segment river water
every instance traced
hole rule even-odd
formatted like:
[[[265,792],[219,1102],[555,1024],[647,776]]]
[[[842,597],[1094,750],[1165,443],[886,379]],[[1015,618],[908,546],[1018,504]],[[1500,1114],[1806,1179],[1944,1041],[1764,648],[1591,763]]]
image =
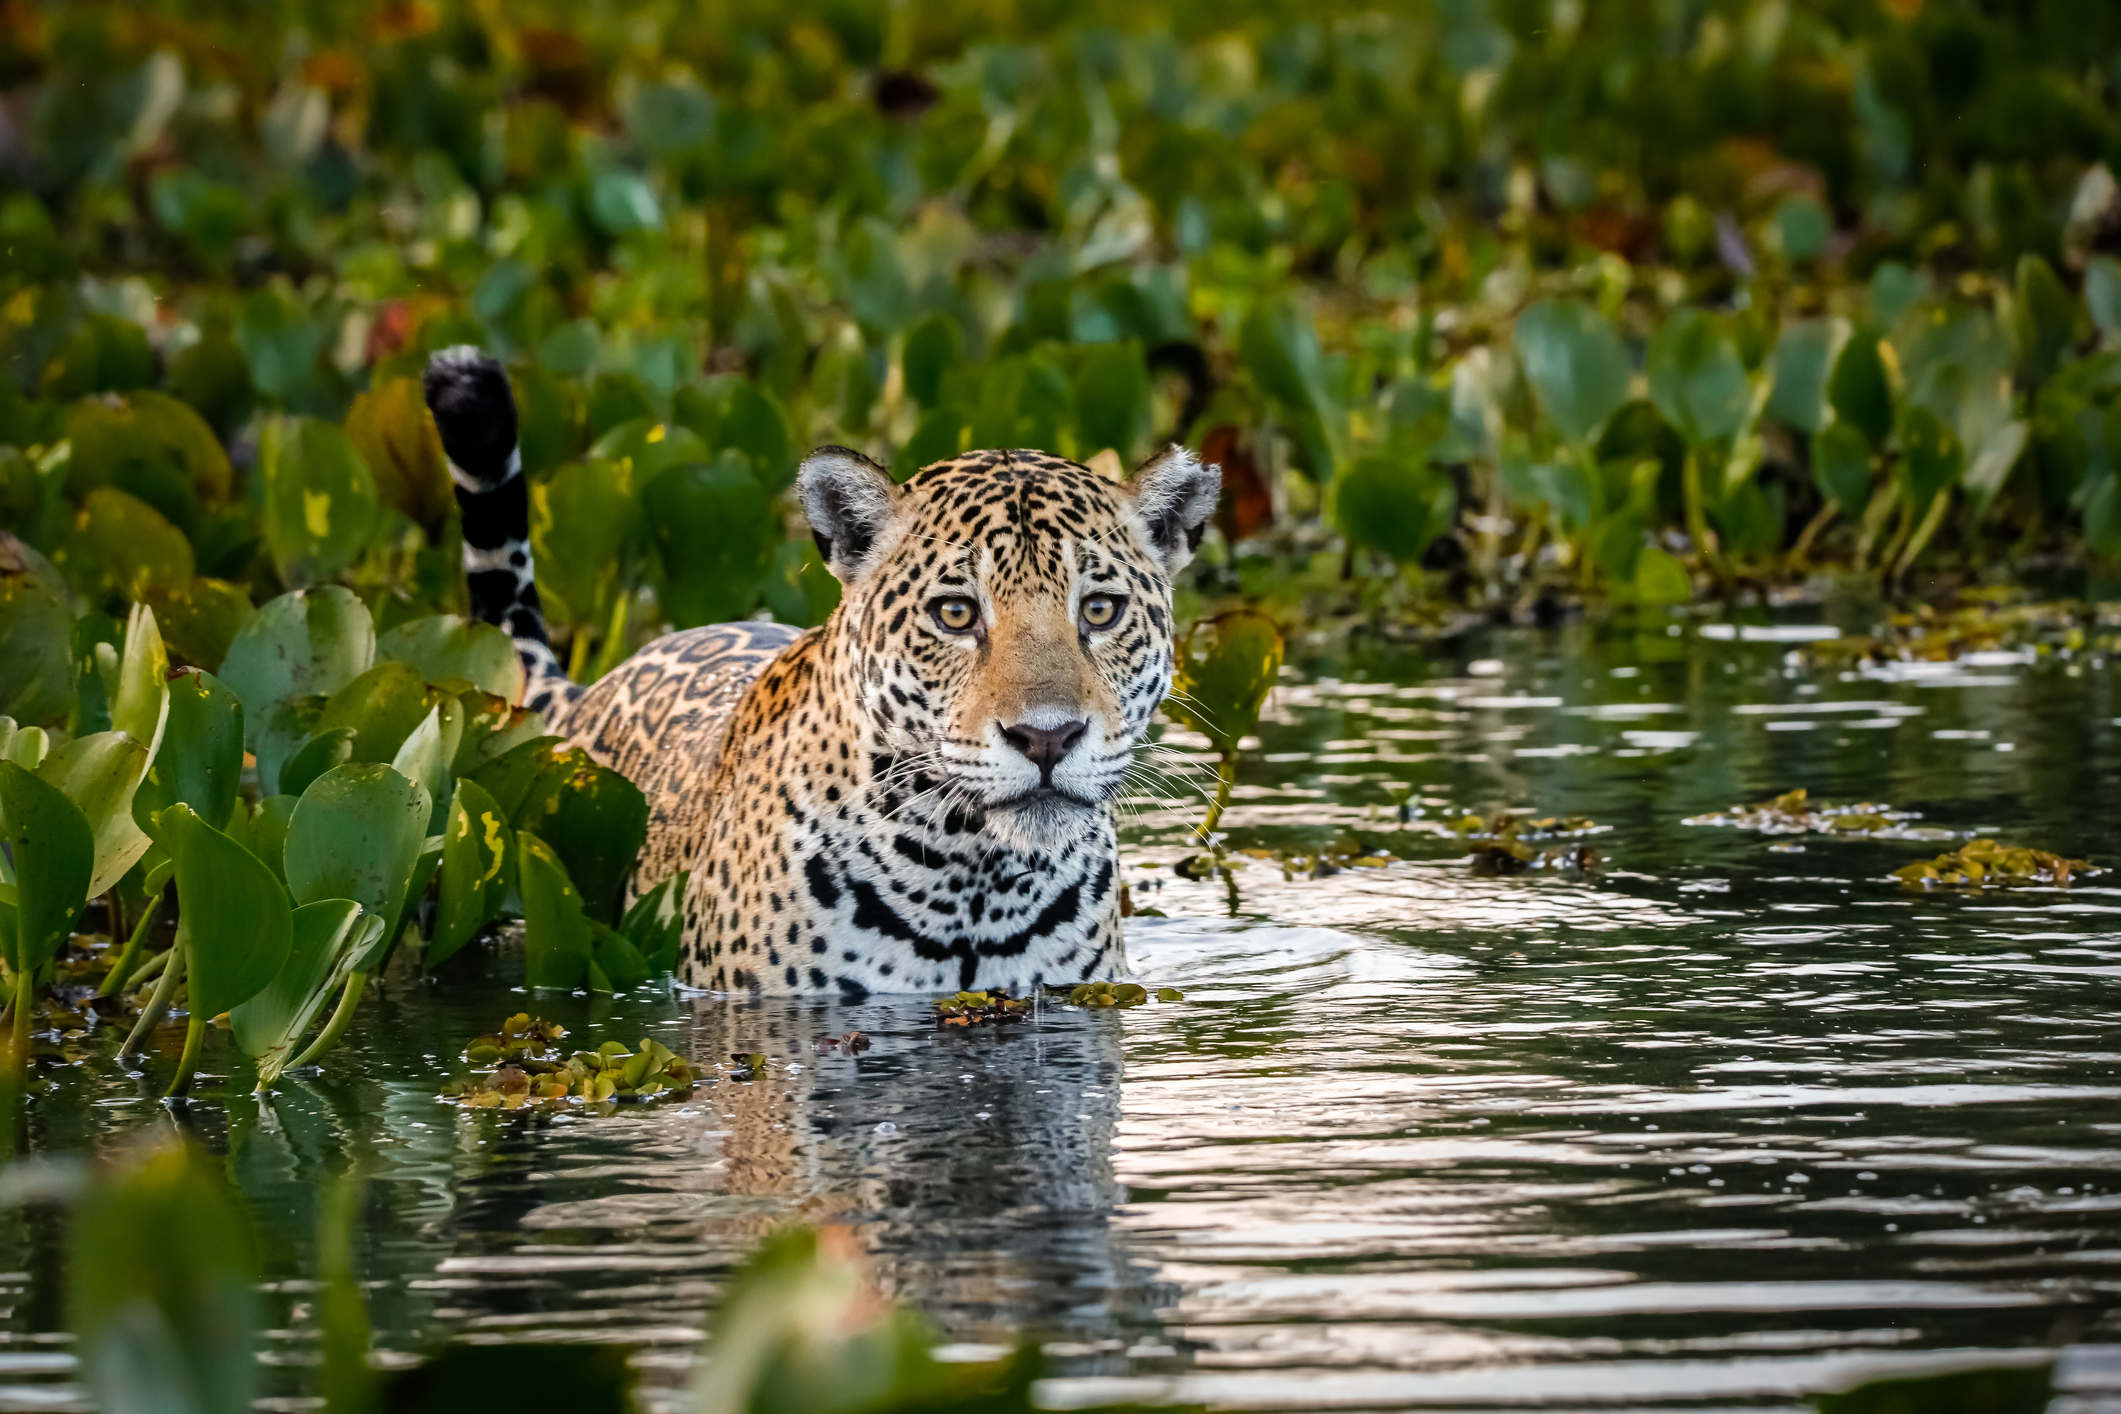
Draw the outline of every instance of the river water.
[[[1306,852],[1340,843],[1383,862],[1323,874],[1243,855],[1227,879],[1175,875],[1198,804],[1170,781],[1131,802],[1125,872],[1137,910],[1128,935],[1137,973],[1186,997],[1118,1013],[1048,1007],[1022,1027],[938,1032],[922,998],[841,1004],[522,995],[519,959],[498,949],[387,987],[324,1075],[288,1081],[262,1106],[241,1073],[207,1081],[188,1118],[252,1202],[269,1258],[275,1391],[292,1396],[315,1344],[306,1280],[318,1194],[352,1156],[372,1177],[359,1251],[381,1347],[410,1355],[442,1339],[616,1341],[635,1346],[655,1407],[672,1404],[722,1281],[759,1236],[792,1217],[851,1225],[891,1291],[921,1306],[964,1354],[1032,1331],[1057,1357],[1049,1404],[1149,1395],[1256,1408],[1783,1408],[1863,1374],[2062,1352],[2067,1406],[2095,1408],[2121,1383],[2121,896],[2112,874],[2057,887],[1921,893],[1885,876],[1942,843],[1772,836],[1682,822],[1793,788],[1920,812],[1919,826],[1988,833],[2106,864],[2121,862],[2121,697],[2097,657],[1999,652],[1939,665],[1858,668],[1808,640],[1827,628],[1686,624],[1647,629],[1488,630],[1445,648],[1295,644],[1225,820],[1233,847]],[[436,1101],[464,1040],[525,1007],[568,1025],[579,1043],[650,1035],[695,1058],[765,1051],[768,1076],[701,1087],[688,1102],[594,1118],[466,1113]],[[64,1407],[78,1397],[68,1362],[56,1219],[9,1229],[0,1407]],[[1447,823],[1500,808],[1594,819],[1598,867],[1476,875]],[[106,1150],[167,1114],[133,1081],[91,1066],[62,1072],[33,1120],[41,1148]],[[872,1040],[864,1054],[819,1054],[812,1038],[857,1029]]]

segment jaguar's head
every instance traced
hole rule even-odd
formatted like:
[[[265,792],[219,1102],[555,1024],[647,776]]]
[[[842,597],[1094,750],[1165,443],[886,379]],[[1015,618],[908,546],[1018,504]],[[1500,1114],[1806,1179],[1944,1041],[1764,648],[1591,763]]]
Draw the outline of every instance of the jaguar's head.
[[[1219,494],[1220,473],[1175,445],[1117,484],[1073,462],[1039,452],[980,452],[931,466],[902,486],[858,452],[825,447],[804,461],[800,477],[802,498],[825,561],[847,590],[827,631],[858,686],[866,749],[875,760],[875,807],[888,816],[911,812],[986,831],[1005,846],[1028,852],[1057,851],[1107,820],[1132,757],[1170,685],[1174,659],[1170,580],[1194,552]]]

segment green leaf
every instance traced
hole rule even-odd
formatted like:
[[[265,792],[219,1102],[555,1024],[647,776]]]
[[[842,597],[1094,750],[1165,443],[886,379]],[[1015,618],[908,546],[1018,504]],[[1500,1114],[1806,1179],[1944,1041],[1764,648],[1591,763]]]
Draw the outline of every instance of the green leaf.
[[[2020,257],[2016,270],[2011,315],[2011,332],[2016,351],[2019,376],[2029,383],[2045,382],[2074,342],[2078,314],[2076,301],[2044,257],[2029,252]]]
[[[1449,479],[1430,468],[1420,453],[1390,452],[1363,457],[1344,471],[1335,491],[1336,518],[1351,543],[1380,551],[1403,565],[1417,565],[1430,543],[1450,533],[1456,514],[1456,491]]]
[[[518,831],[533,831],[562,858],[590,917],[603,923],[616,921],[626,878],[631,874],[647,835],[648,807],[644,793],[625,776],[593,762],[582,749],[553,753],[512,819]]]
[[[1827,397],[1839,420],[1861,431],[1875,448],[1883,444],[1894,428],[1894,398],[1876,331],[1859,327],[1841,351],[1828,384]]]
[[[483,692],[512,701],[519,699],[523,689],[523,668],[507,633],[493,625],[453,615],[435,615],[411,620],[378,636],[375,647],[376,659],[411,664],[431,684],[453,679],[466,680]]]
[[[1901,441],[1910,497],[1917,511],[1928,506],[1934,496],[1947,489],[1957,481],[1965,464],[1965,453],[1957,434],[1950,425],[1925,408],[1917,406],[1907,410],[1901,431]]]
[[[1626,351],[1611,323],[1587,305],[1571,298],[1536,302],[1520,315],[1513,331],[1513,342],[1540,407],[1564,439],[1578,445],[1590,442],[1600,425],[1626,402],[1629,365]]]
[[[462,728],[462,706],[454,697],[445,697],[407,737],[391,762],[394,769],[420,784],[428,791],[434,810],[428,829],[440,833],[450,792],[449,762],[454,756],[456,739]]]
[[[354,900],[368,913],[387,920],[399,915],[425,838],[432,803],[424,788],[388,766],[368,762],[338,766],[321,777],[301,798],[290,818],[283,857],[289,890],[300,905],[333,898]]]
[[[191,665],[211,671],[219,669],[238,634],[255,612],[247,589],[224,580],[201,576],[180,587],[150,590],[148,600],[170,649]]]
[[[679,871],[643,894],[629,907],[618,929],[642,955],[651,975],[674,974],[681,958],[684,930],[684,902],[691,875],[690,871]]]
[[[252,1236],[240,1206],[216,1172],[216,1162],[183,1141],[166,1140],[152,1149],[140,1149],[89,1185],[73,1218],[67,1271],[83,1378],[101,1409],[154,1410],[159,1414],[211,1414],[251,1408],[258,1382],[256,1351],[262,1314]]]
[[[264,799],[240,821],[240,828],[232,827],[230,833],[266,864],[280,881],[285,884],[285,848],[288,831],[299,798],[292,795],[275,795]]]
[[[1260,299],[1240,327],[1239,350],[1244,366],[1263,392],[1283,406],[1305,465],[1318,480],[1330,480],[1338,473],[1339,455],[1334,433],[1340,418],[1338,407],[1328,391],[1317,336],[1310,323],[1286,300]]]
[[[2086,499],[2084,514],[2084,532],[2087,545],[2099,557],[2112,561],[2121,560],[2121,475],[2110,475],[2101,480]]]
[[[246,847],[206,822],[181,802],[166,809],[160,818],[164,840],[173,858],[180,907],[177,945],[187,949],[191,1011],[199,1017],[214,1017],[255,996],[271,983],[286,961],[291,945],[291,912],[286,891],[268,867]]]
[[[447,694],[429,686],[420,670],[403,662],[379,662],[332,695],[317,720],[315,730],[320,733],[336,728],[351,728],[355,733],[352,759],[358,762],[389,763],[410,735]]]
[[[1638,604],[1656,605],[1688,602],[1692,596],[1692,585],[1684,566],[1669,553],[1655,546],[1643,546],[1635,558],[1631,595]]]
[[[558,855],[533,833],[519,833],[519,878],[525,918],[526,986],[576,989],[586,980],[592,955],[591,925],[583,910],[583,903]]]
[[[285,961],[267,986],[230,1010],[231,1031],[240,1049],[258,1063],[262,1079],[270,1084],[337,987],[362,931],[358,925],[365,916],[354,901],[334,899],[312,903],[292,911],[289,950]]]
[[[786,410],[772,392],[755,382],[741,379],[730,388],[722,419],[717,449],[733,449],[744,453],[759,484],[769,495],[776,494],[793,482],[796,466],[794,437]]]
[[[629,486],[638,490],[672,467],[711,460],[715,448],[705,434],[682,420],[666,422],[640,416],[614,426],[598,438],[587,455],[592,463],[608,463],[624,471]],[[697,395],[697,389],[686,389],[687,394]]]
[[[1827,414],[1826,390],[1841,330],[1828,318],[1789,321],[1781,327],[1770,360],[1773,383],[1766,410],[1785,425],[1814,435],[1825,425]]]
[[[0,530],[0,712],[28,725],[58,724],[72,709],[76,699],[75,669],[72,657],[73,614],[67,600],[64,581],[44,557],[12,535]]]
[[[557,748],[564,747],[564,738],[540,735],[518,743],[486,761],[467,776],[485,789],[513,823],[546,769],[553,765]]]
[[[507,815],[490,794],[473,779],[458,781],[444,831],[439,894],[433,933],[426,955],[426,966],[435,968],[464,947],[486,925],[501,914],[505,902],[516,887],[517,845]]]
[[[87,897],[102,894],[115,884],[147,850],[152,840],[136,824],[131,807],[150,760],[147,749],[128,735],[113,731],[79,737],[52,750],[36,773],[39,779],[65,793],[88,821],[92,832],[94,863]]]
[[[742,619],[758,601],[780,535],[767,496],[740,458],[725,454],[713,466],[683,466],[664,473],[644,492],[644,506],[663,568],[661,605],[678,628]]]
[[[351,440],[341,428],[307,417],[279,417],[267,422],[260,440],[258,463],[264,489],[264,539],[285,581],[303,587],[334,575],[347,566],[366,545],[378,519],[379,501],[373,478]]]
[[[152,814],[182,800],[209,821],[227,821],[235,807],[243,769],[243,713],[236,696],[210,674],[188,669],[169,679],[167,718],[162,741],[132,802],[134,821],[152,834]]]
[[[151,505],[115,487],[104,486],[87,493],[69,538],[56,550],[56,561],[76,588],[100,605],[115,600],[139,600],[156,591],[172,589],[188,584],[195,575],[195,554],[184,533]]]
[[[839,604],[844,588],[824,564],[813,540],[785,540],[776,551],[764,585],[764,601],[777,621],[807,628],[823,622]]]
[[[242,702],[247,746],[256,757],[261,787],[275,791],[283,762],[315,730],[318,704],[305,711],[301,704],[337,692],[369,667],[374,655],[374,632],[368,610],[352,592],[336,585],[284,595],[265,604],[237,635],[217,675]]]
[[[1969,498],[1978,511],[1984,513],[1993,502],[2026,450],[2030,434],[2029,426],[2024,420],[2013,420],[2000,428],[1984,442],[1967,465],[1961,480]]]
[[[589,974],[591,990],[610,992],[641,985],[654,975],[647,961],[629,939],[620,932],[593,921],[589,923],[592,939],[592,963]]]
[[[607,606],[626,568],[625,552],[640,516],[634,476],[619,462],[596,460],[567,465],[531,487],[531,529],[533,560],[541,593],[547,594],[558,621],[572,628],[602,630],[608,617]]]
[[[2086,305],[2095,325],[2101,333],[2109,338],[2121,333],[2121,262],[2104,255],[2094,257],[2088,262],[2085,273],[2084,289]]]
[[[1812,474],[1821,492],[1838,504],[1843,514],[1858,515],[1868,503],[1872,473],[1872,447],[1862,432],[1848,422],[1836,422],[1813,437],[1811,448]]]
[[[962,359],[963,338],[958,321],[946,314],[938,312],[925,316],[906,332],[901,357],[904,385],[907,392],[925,408],[933,408],[941,399],[944,375]]]
[[[6,843],[14,865],[13,929],[0,938],[9,966],[18,970],[38,968],[65,944],[90,894],[95,853],[94,834],[82,811],[56,786],[37,777],[13,761],[0,761],[0,839]]]
[[[353,965],[355,969],[365,973],[375,973],[382,969],[390,953],[403,934],[407,920],[423,898],[441,863],[444,841],[442,835],[432,835],[424,839],[415,858],[411,874],[396,911],[382,920],[371,941],[364,944]]]
[[[1719,319],[1700,310],[1682,309],[1669,318],[1649,344],[1647,370],[1652,399],[1665,419],[1691,447],[1731,436],[1745,423],[1752,394],[1737,347]]]
[[[1087,456],[1109,447],[1127,461],[1147,431],[1150,413],[1148,369],[1139,343],[1133,341],[1094,345],[1084,349],[1075,370],[1075,401],[1078,455]]]
[[[1271,619],[1250,610],[1237,610],[1195,625],[1184,640],[1183,653],[1164,712],[1170,717],[1206,735],[1220,753],[1235,754],[1241,739],[1253,731],[1284,657],[1281,632]]]
[[[339,726],[319,730],[307,739],[282,766],[278,777],[281,794],[291,798],[301,796],[316,779],[335,767],[351,760],[356,732],[352,727]]]

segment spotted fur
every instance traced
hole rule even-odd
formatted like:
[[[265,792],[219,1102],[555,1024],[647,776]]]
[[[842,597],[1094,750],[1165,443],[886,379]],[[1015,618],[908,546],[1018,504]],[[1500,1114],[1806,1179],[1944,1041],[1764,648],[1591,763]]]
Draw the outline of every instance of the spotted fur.
[[[663,637],[575,698],[553,695],[552,726],[644,787],[653,813],[636,889],[689,867],[681,982],[717,991],[818,994],[856,1000],[878,993],[1035,985],[1125,974],[1118,905],[1116,799],[1124,773],[1168,689],[1174,660],[1169,580],[1195,549],[1220,485],[1217,471],[1175,447],[1120,485],[1059,457],[1032,451],[982,452],[933,465],[901,487],[859,453],[828,447],[806,460],[799,484],[827,563],[847,590],[826,624],[799,634],[772,624],[718,625]],[[953,596],[978,604],[978,632],[947,631],[935,605]],[[1082,604],[1097,593],[1124,601],[1109,625],[1089,627]]]

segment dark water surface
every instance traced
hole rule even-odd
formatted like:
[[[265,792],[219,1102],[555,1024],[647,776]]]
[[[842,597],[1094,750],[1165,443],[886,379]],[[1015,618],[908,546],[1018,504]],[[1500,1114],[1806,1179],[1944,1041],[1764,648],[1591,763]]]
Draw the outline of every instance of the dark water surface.
[[[1173,877],[1196,807],[1147,792],[1134,804],[1126,871],[1136,904],[1170,914],[1129,924],[1136,971],[1188,999],[1117,1014],[1054,1009],[1007,1033],[938,1033],[922,998],[849,1006],[695,998],[526,996],[507,952],[388,987],[328,1070],[254,1103],[244,1075],[207,1084],[189,1116],[254,1204],[271,1258],[274,1363],[298,1366],[315,1347],[306,1278],[317,1195],[352,1154],[374,1178],[360,1251],[381,1346],[411,1354],[442,1338],[627,1342],[665,1405],[673,1403],[722,1280],[760,1235],[790,1217],[847,1222],[863,1233],[883,1279],[966,1346],[1039,1331],[1062,1360],[1050,1403],[1158,1392],[1234,1407],[1780,1407],[1869,1368],[1913,1370],[1999,1352],[2065,1351],[2066,1406],[2093,1408],[2121,1378],[2121,891],[2114,881],[1925,896],[1881,877],[1938,843],[1776,839],[1680,822],[1791,788],[1922,811],[1921,824],[1984,832],[2108,864],[2121,862],[2121,705],[2109,665],[2030,653],[1868,673],[1805,658],[1800,626],[1778,631],[1496,631],[1447,656],[1359,645],[1293,656],[1227,818],[1235,846],[1314,849],[1350,835],[1400,861],[1311,879],[1256,860],[1226,884]],[[601,1117],[468,1114],[435,1100],[464,1040],[526,1006],[569,1026],[581,1044],[649,1035],[700,1059],[764,1050],[771,1078],[703,1086],[688,1103]],[[71,1395],[56,1219],[8,1223],[0,1407],[66,1405]],[[1601,871],[1475,878],[1442,822],[1499,806],[1595,818]],[[108,1149],[167,1112],[109,1067],[63,1072],[34,1122],[50,1150]],[[858,1028],[874,1041],[859,1057],[815,1054],[811,1038]],[[1409,828],[1398,828],[1393,788],[1413,785]]]

